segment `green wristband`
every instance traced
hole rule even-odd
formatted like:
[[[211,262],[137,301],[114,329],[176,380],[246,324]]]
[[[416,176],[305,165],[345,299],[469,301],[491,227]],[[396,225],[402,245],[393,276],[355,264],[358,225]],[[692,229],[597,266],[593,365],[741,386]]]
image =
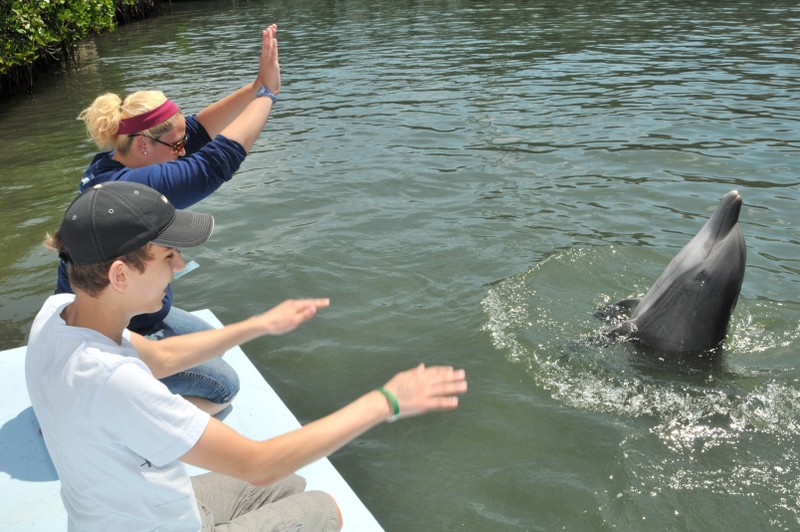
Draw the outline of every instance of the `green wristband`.
[[[399,418],[400,410],[398,401],[396,397],[390,392],[381,386],[380,388],[376,389],[385,396],[391,407],[393,411],[393,415],[389,418],[388,422],[393,422]]]

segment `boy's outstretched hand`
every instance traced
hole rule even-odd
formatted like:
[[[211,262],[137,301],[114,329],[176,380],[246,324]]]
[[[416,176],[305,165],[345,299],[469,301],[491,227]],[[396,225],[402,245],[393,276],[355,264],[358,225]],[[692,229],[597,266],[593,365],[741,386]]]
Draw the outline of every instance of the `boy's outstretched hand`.
[[[318,308],[327,308],[330,304],[329,298],[313,298],[309,299],[287,300],[283,302],[264,313],[253,318],[254,320],[258,320],[265,334],[280,335],[287,333],[293,330],[303,323],[311,319],[316,313]]]
[[[419,415],[429,411],[455,409],[458,405],[458,396],[467,392],[467,383],[464,369],[456,369],[450,366],[436,366],[428,367],[421,364],[417,367],[397,374],[383,387],[395,396],[399,405],[399,418],[409,417]]]

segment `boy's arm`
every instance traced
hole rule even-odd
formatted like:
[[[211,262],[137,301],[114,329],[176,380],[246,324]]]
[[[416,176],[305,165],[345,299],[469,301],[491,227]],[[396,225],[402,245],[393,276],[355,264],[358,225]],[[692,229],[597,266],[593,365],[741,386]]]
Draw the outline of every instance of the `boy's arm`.
[[[138,334],[131,332],[131,341],[139,356],[158,380],[197,365],[223,353],[232,347],[267,334],[278,335],[289,332],[314,316],[319,308],[329,307],[329,299],[303,299],[301,300],[288,300],[264,313],[219,329],[215,329],[166,338],[158,341],[149,340]]]
[[[215,418],[211,418],[205,431],[194,447],[180,459],[186,463],[246,480],[256,485],[264,485],[278,480],[304,466],[332,453],[376,425],[392,417],[394,408],[381,392],[373,390],[333,413],[291,432],[263,441],[254,441],[246,438]],[[400,419],[436,410],[449,410],[458,407],[458,395],[466,393],[467,385],[464,371],[447,366],[426,367],[421,364],[415,368],[398,374],[383,387],[397,398]]]
[[[350,441],[387,418],[390,413],[385,399],[377,392],[372,392],[328,416],[308,424],[301,428],[264,441],[256,441],[248,439],[214,417],[210,418],[208,426],[194,447],[180,459],[184,462],[229,476],[239,478],[260,486],[272,483],[317,460],[335,451]]]

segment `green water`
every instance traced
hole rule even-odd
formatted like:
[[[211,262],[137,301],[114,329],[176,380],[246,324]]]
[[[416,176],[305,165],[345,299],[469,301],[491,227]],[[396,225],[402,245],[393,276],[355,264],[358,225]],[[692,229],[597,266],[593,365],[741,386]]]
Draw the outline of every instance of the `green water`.
[[[795,2],[466,2],[174,1],[160,18],[130,25],[85,44],[80,65],[42,80],[34,95],[0,103],[0,349],[23,345],[32,317],[55,283],[55,258],[38,245],[45,231],[55,228],[95,150],[74,117],[104,90],[162,89],[189,113],[254,78],[261,26],[277,21],[284,87],[269,124],[236,178],[198,206],[218,219],[214,238],[189,254],[201,267],[175,282],[176,303],[184,309],[211,308],[224,323],[241,319],[290,297],[329,296],[333,306],[292,335],[255,341],[244,348],[302,422],[317,418],[420,361],[466,367],[472,388],[457,411],[378,427],[331,458],[386,530],[787,530],[800,528],[800,243],[797,220],[800,197],[800,9]],[[620,349],[590,349],[575,342],[600,328],[591,311],[604,302],[643,294],[676,252],[698,231],[724,193],[735,188],[745,197],[740,222],[748,248],[747,271],[721,368],[708,374],[639,367]]]

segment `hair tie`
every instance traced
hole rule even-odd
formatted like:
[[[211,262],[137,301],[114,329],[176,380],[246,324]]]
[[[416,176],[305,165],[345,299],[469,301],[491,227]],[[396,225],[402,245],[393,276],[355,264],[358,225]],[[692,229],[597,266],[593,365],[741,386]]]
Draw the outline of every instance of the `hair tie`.
[[[68,263],[72,262],[71,256],[66,252],[62,251],[58,253],[59,258],[64,261]]]
[[[135,133],[147,130],[162,123],[180,111],[179,107],[169,99],[153,110],[131,117],[121,120],[118,129],[118,135]]]

